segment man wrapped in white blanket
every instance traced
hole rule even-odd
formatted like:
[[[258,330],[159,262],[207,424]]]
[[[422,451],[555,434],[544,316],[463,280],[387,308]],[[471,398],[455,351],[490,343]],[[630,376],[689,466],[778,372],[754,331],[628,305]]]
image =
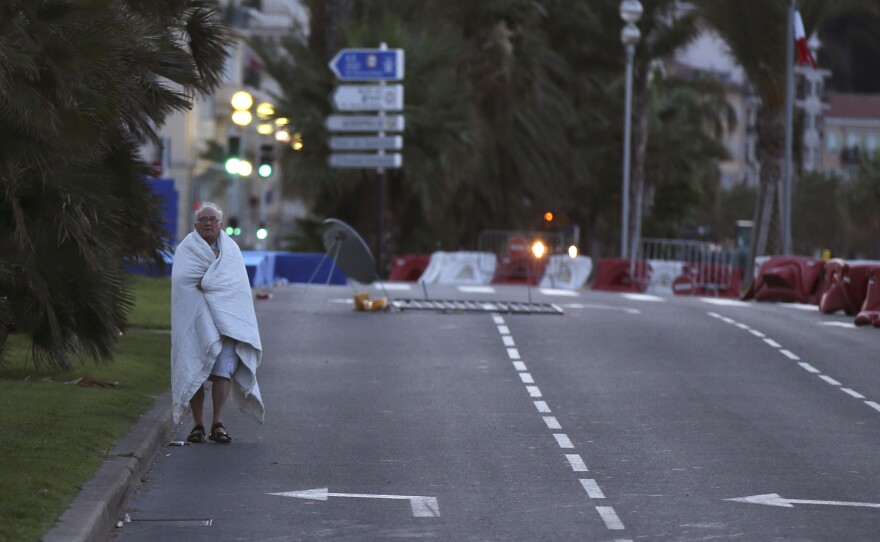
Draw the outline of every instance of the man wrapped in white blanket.
[[[176,249],[172,269],[172,344],[171,359],[173,416],[178,424],[190,406],[195,424],[187,439],[190,443],[204,442],[206,437],[203,413],[206,380],[212,382],[212,424],[208,439],[220,443],[230,443],[231,439],[222,422],[223,408],[230,392],[241,410],[254,416],[262,424],[264,420],[264,409],[255,373],[261,361],[262,349],[249,280],[239,246],[222,230],[222,212],[215,204],[205,202],[195,213],[195,229],[182,240]]]

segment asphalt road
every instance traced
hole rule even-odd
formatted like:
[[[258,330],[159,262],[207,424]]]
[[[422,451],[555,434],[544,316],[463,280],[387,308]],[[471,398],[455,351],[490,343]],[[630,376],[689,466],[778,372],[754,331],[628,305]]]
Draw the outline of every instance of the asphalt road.
[[[258,376],[267,408],[267,423],[261,427],[231,408],[227,426],[235,442],[164,448],[128,510],[132,521],[114,533],[113,540],[304,540],[362,541],[383,540],[499,541],[634,540],[878,540],[880,528],[880,330],[850,327],[851,316],[825,315],[787,305],[726,302],[681,297],[657,298],[588,291],[532,293],[534,300],[559,304],[566,312],[562,316],[417,311],[362,313],[351,310],[352,288],[296,285],[275,290],[273,299],[256,301],[265,355]],[[499,288],[493,293],[467,292],[451,287],[431,289],[433,298],[526,300],[525,288]],[[422,297],[421,289],[388,291],[394,297]],[[192,423],[185,422],[175,438],[184,439]]]

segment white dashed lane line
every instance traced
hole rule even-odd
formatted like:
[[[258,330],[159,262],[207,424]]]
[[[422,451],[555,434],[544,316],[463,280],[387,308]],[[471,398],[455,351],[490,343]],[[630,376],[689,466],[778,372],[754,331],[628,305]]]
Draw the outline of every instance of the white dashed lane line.
[[[710,316],[726,323],[731,324],[739,328],[747,331],[751,334],[762,339],[767,345],[776,349],[787,358],[798,363],[801,368],[817,377],[826,383],[832,386],[837,387],[843,392],[856,399],[861,400],[868,406],[874,410],[880,413],[880,404],[874,401],[866,400],[866,397],[860,393],[848,387],[842,387],[842,383],[835,379],[829,376],[824,374],[810,363],[802,361],[799,356],[787,349],[782,348],[782,345],[768,337],[762,332],[755,330],[744,324],[714,312],[708,312]]]
[[[560,422],[555,416],[549,415],[552,411],[535,382],[534,376],[528,371],[509,329],[501,315],[492,314],[493,321],[496,325],[504,346],[515,370],[530,397],[534,399],[542,399],[533,402],[545,425],[550,431],[560,449],[573,451],[576,447],[567,434],[562,432],[562,426]],[[612,506],[594,506],[597,512],[608,530],[619,531],[626,529]],[[595,500],[606,498],[595,479],[578,479],[588,498]],[[565,453],[565,458],[574,473],[588,472],[588,468],[580,454],[574,453]],[[628,539],[617,539],[617,542],[633,542]]]

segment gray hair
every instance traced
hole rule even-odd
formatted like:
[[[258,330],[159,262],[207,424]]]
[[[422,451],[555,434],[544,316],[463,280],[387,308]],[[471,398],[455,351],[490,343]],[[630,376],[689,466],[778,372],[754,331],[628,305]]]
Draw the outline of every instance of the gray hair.
[[[218,220],[222,221],[223,215],[222,211],[218,205],[212,202],[202,202],[199,208],[195,211],[194,216],[194,221],[197,221],[200,213],[204,210],[208,208],[213,209],[218,213]]]

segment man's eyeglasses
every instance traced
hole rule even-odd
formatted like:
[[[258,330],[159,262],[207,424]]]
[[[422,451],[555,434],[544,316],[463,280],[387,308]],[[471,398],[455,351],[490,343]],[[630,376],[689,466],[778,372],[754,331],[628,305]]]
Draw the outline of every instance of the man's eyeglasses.
[[[214,217],[201,217],[197,219],[197,222],[201,224],[209,224],[207,223],[213,224],[219,222],[218,218]]]

